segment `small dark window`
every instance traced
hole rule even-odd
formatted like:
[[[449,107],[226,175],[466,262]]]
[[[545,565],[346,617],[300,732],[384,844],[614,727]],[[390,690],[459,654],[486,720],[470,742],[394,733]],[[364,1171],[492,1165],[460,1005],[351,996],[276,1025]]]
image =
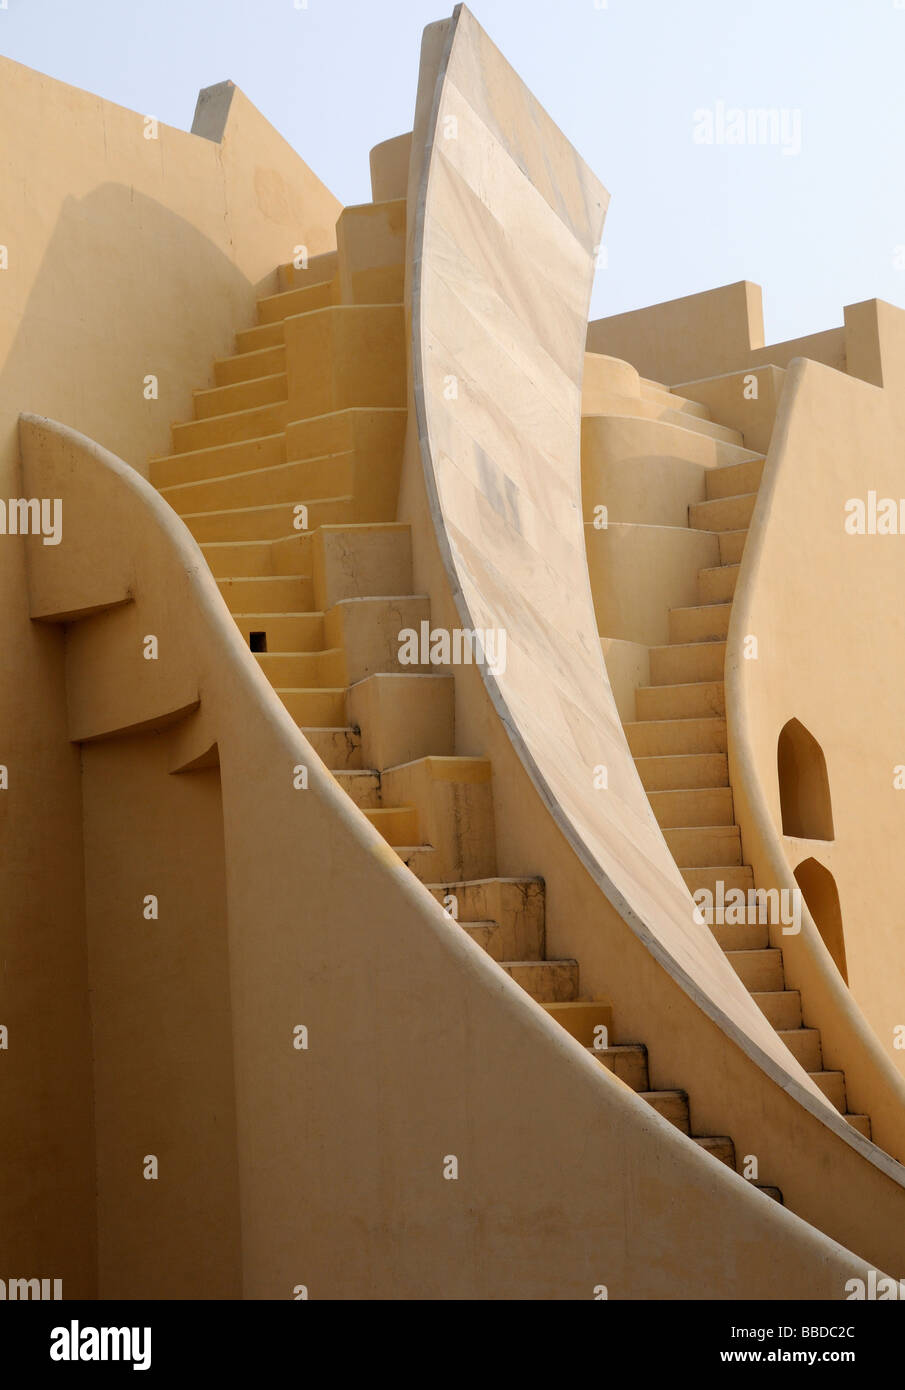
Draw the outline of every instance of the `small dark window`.
[[[267,651],[266,631],[251,631],[249,635],[249,645],[252,652],[259,653],[263,653]]]
[[[814,922],[843,979],[848,983],[842,919],[838,893],[832,873],[815,859],[810,858],[799,865],[795,870],[795,877]]]
[[[830,792],[825,757],[817,741],[797,719],[792,719],[783,728],[779,736],[777,753],[779,786],[783,834],[797,838],[833,840],[834,834]]]

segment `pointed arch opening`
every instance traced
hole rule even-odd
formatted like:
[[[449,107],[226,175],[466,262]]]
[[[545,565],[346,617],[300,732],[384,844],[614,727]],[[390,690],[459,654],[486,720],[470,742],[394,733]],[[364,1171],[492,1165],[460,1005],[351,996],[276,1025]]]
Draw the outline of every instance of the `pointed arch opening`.
[[[797,838],[833,840],[834,832],[831,799],[825,758],[820,745],[800,721],[793,718],[786,723],[779,735],[777,755],[780,799],[783,834]]]
[[[848,984],[842,917],[838,893],[833,876],[827,868],[814,858],[809,858],[801,863],[793,872],[805,902],[818,930],[844,981]]]

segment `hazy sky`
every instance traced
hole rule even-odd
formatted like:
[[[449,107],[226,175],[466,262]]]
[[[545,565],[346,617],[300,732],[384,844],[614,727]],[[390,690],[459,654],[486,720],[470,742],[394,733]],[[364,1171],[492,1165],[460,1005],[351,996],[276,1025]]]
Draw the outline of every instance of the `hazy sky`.
[[[613,194],[604,239],[607,267],[599,269],[593,304],[595,318],[748,277],[764,287],[768,342],[841,324],[843,305],[874,296],[905,306],[905,0],[605,0],[474,0],[472,11]],[[368,200],[369,146],[411,127],[421,28],[451,12],[432,0],[306,0],[213,0],[6,0],[0,11],[0,53],[174,126],[189,128],[198,88],[230,77],[346,204]],[[773,114],[749,121],[749,109]]]

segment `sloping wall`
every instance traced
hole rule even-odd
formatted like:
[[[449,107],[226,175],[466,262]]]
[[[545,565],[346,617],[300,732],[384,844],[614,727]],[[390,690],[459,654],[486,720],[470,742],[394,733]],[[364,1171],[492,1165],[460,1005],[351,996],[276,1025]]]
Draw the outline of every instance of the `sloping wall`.
[[[17,420],[23,408],[46,412],[104,441],[142,472],[153,453],[166,452],[170,420],[190,413],[190,388],[204,380],[214,350],[229,351],[235,326],[250,320],[257,291],[301,242],[314,254],[332,247],[339,203],[239,91],[234,90],[222,144],[160,125],[156,139],[144,139],[145,118],[4,59],[0,60],[0,142],[3,148],[3,192],[0,234],[8,268],[0,270],[0,499],[20,497]],[[0,1020],[9,1030],[9,1050],[0,1054],[0,1110],[7,1118],[1,1144],[0,1247],[6,1272],[62,1277],[65,1297],[88,1296],[96,1289],[94,1246],[95,1202],[79,749],[69,742],[62,676],[64,641],[61,629],[29,622],[23,538],[0,533],[0,640],[8,656],[0,680],[0,762],[9,769],[9,791],[0,792],[0,897],[4,906],[5,969],[0,974]],[[158,377],[158,399],[144,399],[145,376]]]

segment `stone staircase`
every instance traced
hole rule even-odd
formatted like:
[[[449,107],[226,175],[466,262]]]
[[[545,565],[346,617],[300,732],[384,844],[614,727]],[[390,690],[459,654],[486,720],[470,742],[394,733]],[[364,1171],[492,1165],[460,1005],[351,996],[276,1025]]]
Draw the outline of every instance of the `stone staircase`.
[[[720,564],[698,570],[698,604],[669,609],[669,643],[650,648],[650,684],[636,689],[636,720],[624,724],[626,736],[648,798],[671,852],[692,894],[703,888],[715,897],[722,882],[724,892],[755,889],[753,869],[743,861],[740,831],[735,819],[728,767],[724,671],[730,615],[742,555],[766,457],[754,453],[740,462],[721,463],[705,472],[706,499],[688,506],[688,527],[718,535]],[[847,1111],[844,1073],[823,1068],[820,1031],[805,1024],[800,992],[786,987],[781,949],[770,946],[768,925],[761,921],[736,925],[715,922],[709,926],[742,982],[798,1062],[853,1127],[870,1139],[870,1117]],[[641,379],[641,403],[632,412],[700,432],[741,448],[745,442],[740,431],[713,422],[706,406],[674,394],[662,384]]]
[[[604,1066],[713,1157],[736,1168],[731,1138],[693,1134],[687,1094],[650,1088],[646,1048],[639,1042],[614,1044],[611,1003],[582,997],[579,961],[546,959],[543,881],[497,876],[491,769],[488,759],[455,754],[454,678],[433,667],[399,666],[399,631],[430,620],[429,598],[413,589],[411,531],[395,519],[406,415],[403,296],[405,203],[399,200],[345,209],[337,226],[339,251],[313,258],[306,268],[279,267],[279,291],[258,301],[258,325],[237,332],[234,355],[214,361],[214,385],[194,392],[195,419],[172,427],[172,454],[151,460],[150,478],[199,542],[237,625],[286,708],[338,782],[402,860],[491,958]],[[763,1186],[765,1193],[781,1201],[779,1189]]]

